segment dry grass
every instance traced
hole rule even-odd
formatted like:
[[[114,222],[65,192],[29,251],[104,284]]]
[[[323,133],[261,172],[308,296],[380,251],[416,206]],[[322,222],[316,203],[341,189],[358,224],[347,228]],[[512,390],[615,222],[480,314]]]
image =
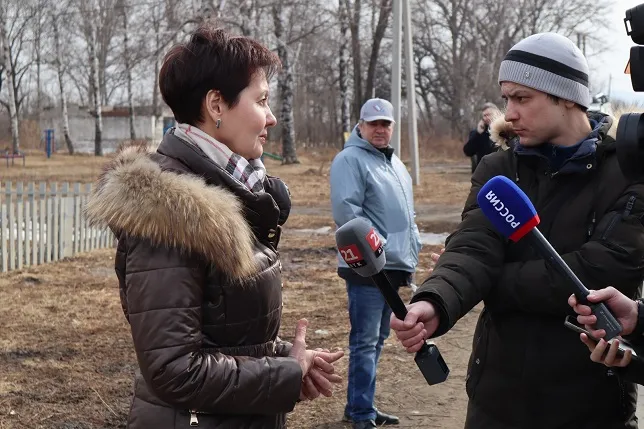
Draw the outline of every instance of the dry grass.
[[[111,268],[112,250],[96,252],[73,260],[41,266],[15,272],[0,277],[0,302],[4,303],[0,322],[3,327],[0,356],[2,372],[0,387],[0,428],[65,428],[118,427],[123,422],[128,405],[132,373],[136,365],[127,326],[121,313],[114,273]],[[99,398],[105,399],[106,406]]]
[[[330,200],[329,173],[332,159],[334,155],[323,155],[316,154],[312,156],[306,155],[300,156],[301,164],[287,165],[280,165],[279,161],[268,159],[266,163],[269,173],[283,179],[288,185],[292,195],[294,205],[298,207],[315,207],[326,206]],[[453,160],[451,162],[427,161],[421,165],[420,184],[414,187],[414,193],[415,203],[421,205],[427,204],[442,205],[462,205],[470,188],[469,176],[470,178],[469,162],[457,162]]]
[[[96,157],[92,155],[71,155],[60,153],[53,154],[49,160],[42,151],[27,151],[24,168],[21,159],[16,159],[13,166],[10,161],[7,168],[6,160],[0,158],[0,179],[5,180],[28,182],[32,181],[53,182],[71,182],[90,183],[96,180],[104,164],[108,161],[109,157]]]

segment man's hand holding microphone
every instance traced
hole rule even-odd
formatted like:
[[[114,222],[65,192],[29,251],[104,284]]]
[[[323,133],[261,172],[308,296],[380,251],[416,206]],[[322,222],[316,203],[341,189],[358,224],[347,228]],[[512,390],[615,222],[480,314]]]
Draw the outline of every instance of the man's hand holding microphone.
[[[414,353],[420,350],[426,339],[430,337],[435,332],[439,325],[440,318],[434,307],[430,302],[423,301],[406,305],[407,313],[404,320],[399,320],[393,312],[391,316],[391,328],[395,333],[401,343],[409,353]],[[434,264],[436,263],[445,249],[440,250],[440,254],[432,253],[431,258]],[[428,270],[431,275],[433,267]]]

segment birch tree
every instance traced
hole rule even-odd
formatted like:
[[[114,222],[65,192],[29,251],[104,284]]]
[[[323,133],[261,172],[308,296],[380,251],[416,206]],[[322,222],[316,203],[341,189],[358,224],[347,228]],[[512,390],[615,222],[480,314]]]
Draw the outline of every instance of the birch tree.
[[[359,114],[362,103],[362,77],[361,54],[360,29],[361,25],[361,0],[343,0],[346,14],[349,21],[349,26],[351,34],[351,52],[353,67],[353,116],[356,121],[359,117]]]
[[[133,100],[132,85],[133,81],[132,74],[133,61],[132,60],[132,53],[129,47],[129,43],[128,16],[129,8],[127,0],[121,0],[120,8],[122,12],[121,14],[123,26],[123,55],[127,87],[127,98],[129,122],[130,136],[131,141],[136,140],[134,104]]]
[[[341,112],[341,128],[342,136],[340,148],[344,146],[344,134],[351,132],[350,113],[349,75],[349,53],[348,49],[349,37],[349,33],[348,12],[342,0],[339,0],[338,11],[338,18],[340,30],[340,39],[338,60],[339,76],[339,84]]]
[[[60,94],[60,101],[62,113],[62,120],[64,140],[69,153],[74,155],[74,146],[70,134],[69,119],[67,101],[67,95],[65,90],[63,78],[65,73],[65,66],[62,57],[62,52],[60,40],[59,19],[59,15],[57,11],[53,11],[51,19],[52,19],[52,26],[54,41],[55,56],[54,63],[58,79],[58,83]]]
[[[282,156],[284,164],[290,164],[299,163],[296,153],[295,144],[295,136],[293,112],[293,73],[291,59],[288,47],[283,40],[284,35],[284,20],[282,2],[274,2],[272,10],[274,25],[274,32],[278,47],[278,55],[282,64],[282,69],[278,76],[278,85],[281,103],[280,112],[280,119],[282,134]]]
[[[99,74],[98,43],[98,39],[96,23],[98,20],[96,16],[97,12],[94,5],[89,2],[81,1],[80,11],[84,19],[84,28],[88,52],[88,58],[90,69],[89,83],[90,93],[90,98],[93,109],[90,113],[94,116],[95,128],[95,139],[94,154],[97,156],[103,156],[102,137],[103,126],[102,121],[102,112],[101,89]]]

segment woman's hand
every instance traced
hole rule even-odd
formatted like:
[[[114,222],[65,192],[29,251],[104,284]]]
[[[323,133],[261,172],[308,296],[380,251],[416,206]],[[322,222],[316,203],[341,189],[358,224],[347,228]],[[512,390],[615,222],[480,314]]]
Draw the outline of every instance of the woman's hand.
[[[305,319],[300,319],[297,324],[295,337],[291,351],[289,356],[296,358],[302,370],[303,380],[300,396],[300,400],[313,400],[321,395],[328,396],[332,396],[332,385],[342,382],[342,378],[334,373],[334,368],[333,363],[339,359],[344,355],[343,351],[331,352],[323,349],[307,350],[305,338],[308,321]]]
[[[333,384],[337,384],[341,383],[342,379],[338,374],[328,373],[314,366],[304,378],[300,395],[300,400],[312,400],[317,398],[321,395],[328,397],[333,396]]]

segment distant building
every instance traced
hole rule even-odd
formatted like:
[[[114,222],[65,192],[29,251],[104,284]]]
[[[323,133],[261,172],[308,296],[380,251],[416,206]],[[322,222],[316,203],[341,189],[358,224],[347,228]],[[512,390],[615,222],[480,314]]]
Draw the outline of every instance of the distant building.
[[[104,153],[113,152],[122,142],[130,140],[129,111],[128,107],[114,106],[102,106],[102,144]],[[74,104],[69,104],[68,109],[70,133],[76,152],[89,153],[94,153],[95,125],[95,119],[90,109],[86,106],[81,106]],[[159,142],[167,129],[174,125],[174,117],[167,106],[163,106],[161,123],[157,123],[153,114],[152,106],[136,106],[134,126],[137,140],[147,140],[151,142]],[[40,129],[42,134],[48,129],[54,129],[54,133],[57,151],[66,151],[62,126],[62,114],[59,106],[44,109],[40,116]]]

